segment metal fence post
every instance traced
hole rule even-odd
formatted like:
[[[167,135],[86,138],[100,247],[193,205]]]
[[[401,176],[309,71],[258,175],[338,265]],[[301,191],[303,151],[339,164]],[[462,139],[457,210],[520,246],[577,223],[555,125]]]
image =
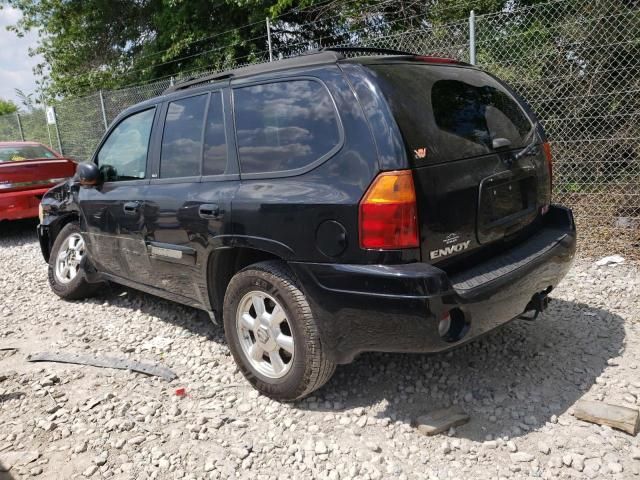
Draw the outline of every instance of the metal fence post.
[[[105,131],[108,129],[108,124],[105,107],[104,101],[103,94],[102,90],[99,90],[99,96],[101,107],[102,115]]]
[[[21,141],[25,141],[24,133],[22,125],[19,114],[16,110],[16,117],[18,125]]]
[[[475,14],[474,10],[471,10],[469,16],[469,54],[470,64],[475,65],[476,63],[476,49],[475,26]]]
[[[57,115],[54,107],[50,107],[53,113],[53,117],[54,121],[53,124],[55,125],[56,135],[58,143],[59,149],[59,153],[64,156],[64,153],[61,140],[57,119]]]
[[[269,59],[270,62],[274,61],[273,60],[272,48],[271,33],[271,27],[269,18],[267,16],[266,21],[267,37],[268,41]]]

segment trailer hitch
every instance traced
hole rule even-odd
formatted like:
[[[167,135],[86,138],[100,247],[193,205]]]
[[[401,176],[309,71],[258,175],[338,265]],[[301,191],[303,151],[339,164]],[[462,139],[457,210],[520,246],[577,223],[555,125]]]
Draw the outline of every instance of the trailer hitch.
[[[547,309],[549,304],[551,300],[548,295],[551,290],[551,286],[544,291],[535,293],[527,305],[523,313],[518,318],[523,320],[532,321],[536,320],[540,313]],[[530,316],[524,315],[529,312],[533,312]]]

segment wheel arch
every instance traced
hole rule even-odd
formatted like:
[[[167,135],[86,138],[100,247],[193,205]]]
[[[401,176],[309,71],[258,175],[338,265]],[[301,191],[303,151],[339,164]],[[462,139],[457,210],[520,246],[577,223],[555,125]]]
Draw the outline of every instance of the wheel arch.
[[[68,224],[72,222],[80,223],[80,218],[78,212],[72,211],[59,216],[48,224],[48,233],[47,237],[46,248],[42,248],[45,261],[48,262],[50,257],[51,250],[59,233]]]
[[[209,298],[211,308],[215,313],[217,318],[222,318],[222,310],[227,287],[232,277],[241,270],[249,266],[263,261],[272,260],[277,260],[286,263],[286,259],[269,251],[243,246],[241,247],[222,248],[213,251],[209,256],[207,264],[207,291]]]

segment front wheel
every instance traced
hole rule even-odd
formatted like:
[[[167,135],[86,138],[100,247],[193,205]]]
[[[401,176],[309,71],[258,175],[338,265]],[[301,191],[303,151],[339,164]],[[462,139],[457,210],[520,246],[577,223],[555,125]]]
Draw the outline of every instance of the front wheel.
[[[48,270],[48,278],[51,289],[62,298],[71,300],[89,297],[97,291],[98,285],[87,283],[82,268],[82,261],[86,254],[86,246],[79,227],[76,223],[68,223],[57,236],[51,251]]]
[[[239,368],[250,383],[260,392],[276,400],[291,401],[306,396],[326,383],[335,370],[335,363],[328,358],[322,344],[316,323],[307,300],[283,262],[267,261],[250,266],[236,274],[229,283],[225,296],[223,314],[225,332],[230,349]]]

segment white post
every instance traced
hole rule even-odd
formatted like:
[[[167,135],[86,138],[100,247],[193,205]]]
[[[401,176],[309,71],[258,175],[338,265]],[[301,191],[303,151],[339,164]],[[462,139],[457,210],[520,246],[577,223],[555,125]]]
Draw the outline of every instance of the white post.
[[[269,57],[269,61],[272,62],[273,60],[272,48],[271,33],[270,29],[271,31],[270,21],[268,17],[267,16],[266,21],[267,37],[268,41]]]
[[[19,115],[19,114],[16,110],[16,117],[18,125],[21,141],[25,141],[24,133],[23,129]]]
[[[108,129],[108,124],[105,107],[104,101],[103,94],[102,90],[99,90],[99,96],[101,107],[103,120],[105,131]]]
[[[469,58],[472,65],[476,65],[476,50],[475,27],[475,11],[471,9],[469,17]]]

